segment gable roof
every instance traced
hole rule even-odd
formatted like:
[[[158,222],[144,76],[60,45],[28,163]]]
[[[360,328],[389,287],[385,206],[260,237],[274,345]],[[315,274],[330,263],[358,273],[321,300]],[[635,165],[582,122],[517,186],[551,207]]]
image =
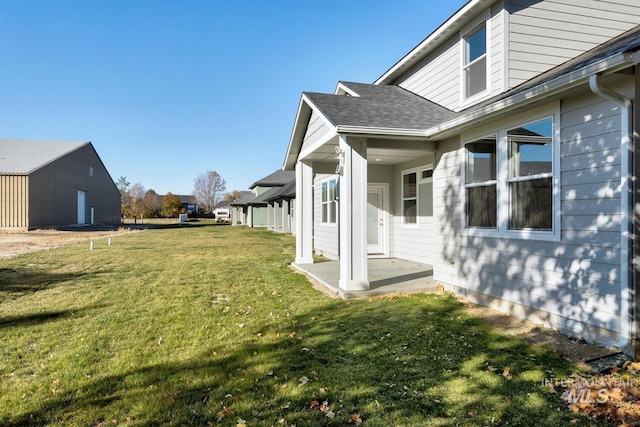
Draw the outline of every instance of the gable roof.
[[[286,184],[296,176],[294,171],[278,169],[274,172],[259,180],[253,183],[249,188],[252,189],[258,186],[262,187],[281,186]]]
[[[456,116],[454,112],[398,86],[384,85],[376,85],[348,82],[339,83],[350,91],[354,95],[345,95],[327,94],[304,92],[306,96],[323,115],[335,126],[346,126],[371,128],[424,129]]]
[[[245,205],[251,200],[255,198],[255,196],[253,192],[249,191],[241,191],[240,193],[240,197],[237,199],[229,203],[230,206],[240,206]]]
[[[28,175],[50,163],[86,145],[91,143],[87,141],[55,141],[0,138],[0,174],[7,175]]]
[[[277,188],[277,191],[271,195],[269,195],[264,199],[268,202],[284,199],[290,199],[295,198],[296,192],[296,182],[293,178],[289,183],[282,187]]]
[[[469,16],[475,15],[488,8],[496,0],[469,0],[448,19],[388,70],[373,83],[377,85],[391,84],[407,70],[418,63],[450,36],[459,32],[464,26],[468,25]]]
[[[259,194],[254,198],[246,203],[247,205],[258,206],[263,206],[267,204],[268,199],[276,194],[281,190],[282,186],[276,186],[278,187],[273,187],[263,193]]]

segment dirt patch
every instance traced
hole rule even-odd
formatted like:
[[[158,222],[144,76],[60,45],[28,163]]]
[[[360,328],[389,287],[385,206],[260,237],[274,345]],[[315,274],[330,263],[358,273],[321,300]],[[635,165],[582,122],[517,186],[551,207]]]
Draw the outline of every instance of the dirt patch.
[[[32,252],[56,248],[64,245],[101,238],[107,238],[140,230],[127,227],[72,227],[61,229],[50,229],[36,230],[21,232],[0,232],[0,259],[5,259]]]

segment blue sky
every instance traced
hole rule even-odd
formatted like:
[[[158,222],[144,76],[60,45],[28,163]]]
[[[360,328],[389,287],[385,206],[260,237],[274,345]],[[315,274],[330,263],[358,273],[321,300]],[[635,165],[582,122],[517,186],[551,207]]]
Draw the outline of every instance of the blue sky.
[[[282,167],[301,93],[305,91],[332,93],[339,80],[371,83],[467,2],[463,0],[324,1],[286,0],[257,1],[77,0],[0,0],[0,137],[57,140],[91,140],[114,180],[121,176],[161,193],[190,194],[197,174],[215,169],[227,182],[227,190],[244,190],[257,180]]]

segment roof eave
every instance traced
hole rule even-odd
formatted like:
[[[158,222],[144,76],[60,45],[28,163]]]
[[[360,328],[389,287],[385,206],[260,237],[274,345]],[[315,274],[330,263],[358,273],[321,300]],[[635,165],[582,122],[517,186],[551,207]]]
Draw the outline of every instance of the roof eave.
[[[373,83],[377,85],[390,83],[400,74],[412,66],[442,42],[444,38],[448,37],[455,32],[458,32],[462,27],[468,23],[469,15],[478,13],[482,9],[487,8],[495,0],[470,0],[419,44]]]
[[[513,109],[536,100],[543,99],[580,85],[586,83],[591,75],[606,72],[615,72],[639,61],[638,54],[623,53],[616,54],[534,86],[525,91],[519,92],[478,109],[459,116],[453,119],[432,127],[425,131],[425,136],[430,139],[439,139],[450,135],[465,127],[472,125],[481,120],[485,120],[501,114],[507,109]]]
[[[384,136],[416,138],[425,138],[426,134],[425,129],[405,129],[397,128],[375,127],[344,125],[338,125],[336,128],[336,133],[341,134],[361,135]]]

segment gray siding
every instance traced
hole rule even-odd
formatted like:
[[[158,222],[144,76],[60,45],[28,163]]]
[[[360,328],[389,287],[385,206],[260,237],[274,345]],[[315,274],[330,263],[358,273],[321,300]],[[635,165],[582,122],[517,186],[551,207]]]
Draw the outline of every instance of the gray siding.
[[[36,171],[29,176],[29,228],[73,224],[77,224],[77,190],[87,191],[86,212],[86,222],[90,221],[90,208],[94,207],[95,223],[102,223],[115,224],[120,222],[120,194],[107,171],[91,145],[86,145]],[[93,168],[93,178],[89,173],[89,167]]]
[[[595,337],[606,344],[615,344],[620,330],[620,177],[620,112],[618,106],[589,93],[564,100],[561,105],[560,179],[562,200],[561,242],[471,236],[462,233],[460,165],[462,151],[458,142],[454,140],[440,144],[441,150],[434,175],[437,183],[435,187],[436,246],[439,250],[434,271],[434,278],[473,300],[553,327],[574,336]]]
[[[506,0],[509,13],[509,87],[513,87],[602,43],[640,24],[640,9],[636,0],[617,0],[613,2],[593,0],[565,0],[561,1],[517,0]]]
[[[425,157],[411,162],[399,165],[395,167],[395,173],[397,177],[393,191],[393,211],[397,213],[392,220],[392,227],[394,230],[393,256],[399,258],[422,263],[433,265],[435,260],[434,243],[434,216],[418,216],[418,225],[407,225],[403,224],[402,208],[402,172],[411,169],[419,168],[418,173],[424,166],[434,161],[429,157]]]
[[[461,87],[461,34],[456,34],[445,41],[418,64],[397,80],[396,84],[410,91],[452,110],[458,111],[468,106],[462,104]],[[488,23],[488,30],[490,34],[489,46],[490,80],[490,92],[487,96],[495,95],[501,92],[504,86],[504,58],[505,18],[502,7],[502,1],[495,3],[490,14],[490,19]]]
[[[303,141],[301,151],[303,151],[307,148],[315,143],[331,131],[319,114],[315,111],[313,111],[309,121]]]

